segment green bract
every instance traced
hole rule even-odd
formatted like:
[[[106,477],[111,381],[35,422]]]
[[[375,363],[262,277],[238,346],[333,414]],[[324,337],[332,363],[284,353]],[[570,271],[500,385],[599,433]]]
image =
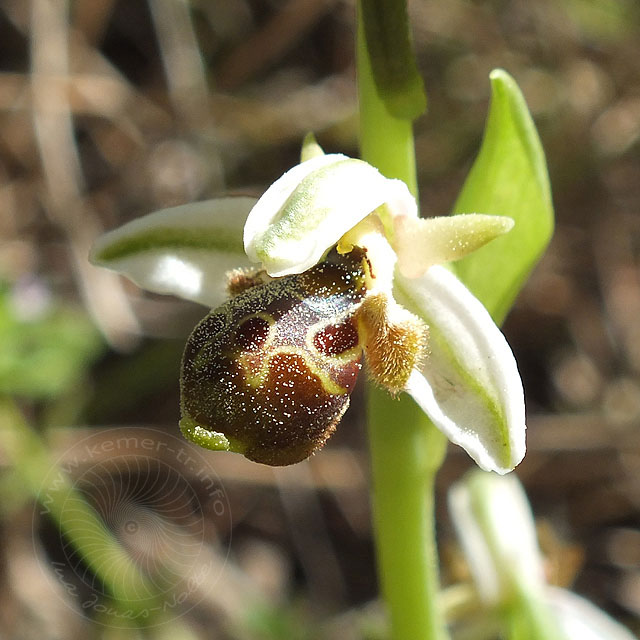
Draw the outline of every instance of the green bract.
[[[502,322],[532,269],[546,248],[553,231],[553,210],[545,157],[539,138],[523,97],[514,80],[503,69],[491,72],[492,100],[482,147],[454,207],[454,214],[477,210],[508,216],[516,222],[512,232],[466,257],[456,264],[456,272],[468,288],[482,301],[498,324]]]

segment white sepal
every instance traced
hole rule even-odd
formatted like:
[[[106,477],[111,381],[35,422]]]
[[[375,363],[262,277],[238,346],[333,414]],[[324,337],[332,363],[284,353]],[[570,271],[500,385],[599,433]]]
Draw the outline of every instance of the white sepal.
[[[560,626],[566,637],[572,640],[638,640],[631,632],[589,601],[568,590],[549,586],[546,591],[547,602],[555,613]]]
[[[270,275],[275,277],[295,273],[301,273],[319,262],[328,249],[337,243],[342,236],[373,211],[385,205],[384,215],[417,217],[417,205],[403,181],[387,179],[368,163],[338,154],[329,154],[315,157],[294,167],[273,183],[260,199],[248,217],[244,233],[245,251],[252,261],[261,263]]]
[[[463,447],[482,469],[503,474],[512,470],[522,459],[525,453],[525,410],[522,383],[513,354],[505,338],[484,307],[451,272],[439,265],[430,268],[422,278],[409,280],[397,274],[394,289],[396,300],[421,318],[429,328],[427,355],[421,372],[414,371],[409,381],[407,391],[451,441]]]
[[[242,230],[248,214],[257,199],[239,196],[219,198],[161,210],[134,220],[99,237],[92,248],[90,259],[92,263],[120,273],[144,289],[163,294],[171,294],[212,307],[218,306],[227,298],[225,272],[238,267],[249,266],[242,244]]]

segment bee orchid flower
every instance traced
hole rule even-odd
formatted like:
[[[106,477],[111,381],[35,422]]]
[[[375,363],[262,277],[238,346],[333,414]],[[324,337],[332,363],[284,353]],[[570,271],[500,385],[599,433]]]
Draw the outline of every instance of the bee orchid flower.
[[[364,355],[368,376],[394,394],[407,392],[451,441],[463,447],[483,469],[506,473],[518,464],[525,453],[525,420],[522,384],[511,349],[484,307],[445,266],[508,231],[514,223],[507,217],[474,214],[420,219],[415,200],[403,182],[386,178],[364,161],[320,151],[285,173],[259,198],[227,197],[154,212],[101,236],[90,254],[93,263],[123,273],[144,289],[185,297],[214,309],[195,329],[186,347],[181,376],[182,433],[206,448],[240,452],[251,459],[274,465],[289,464],[305,458],[324,444],[344,413]]]
[[[587,600],[568,590],[547,584],[542,554],[538,545],[535,521],[523,487],[515,475],[502,477],[473,470],[452,486],[448,493],[449,511],[480,600],[489,609],[516,620],[519,628],[518,637],[560,640],[631,640],[635,637],[625,628]],[[480,615],[487,619],[487,611],[483,608]]]

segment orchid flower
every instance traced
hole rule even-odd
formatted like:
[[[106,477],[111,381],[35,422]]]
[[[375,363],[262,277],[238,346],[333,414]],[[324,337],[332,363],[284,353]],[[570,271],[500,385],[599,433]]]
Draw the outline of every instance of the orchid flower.
[[[464,256],[512,228],[511,218],[476,214],[420,219],[415,200],[403,182],[386,178],[367,163],[338,154],[325,154],[314,144],[303,147],[303,161],[280,177],[260,198],[228,197],[162,210],[133,221],[98,238],[91,255],[93,263],[120,272],[145,289],[190,299],[215,309],[193,332],[183,357],[181,430],[188,438],[207,448],[233,450],[267,464],[288,464],[305,458],[324,443],[345,411],[363,350],[370,378],[393,393],[408,392],[439,429],[468,452],[483,469],[506,473],[518,464],[526,451],[523,389],[514,357],[505,339],[483,306],[443,264]]]
[[[477,592],[484,604],[512,617],[521,626],[527,627],[516,637],[561,640],[632,640],[633,636],[629,631],[587,600],[568,590],[547,584],[544,573],[543,559],[538,545],[534,519],[524,489],[515,475],[500,477],[475,470],[467,474],[449,490],[449,511],[475,584]]]

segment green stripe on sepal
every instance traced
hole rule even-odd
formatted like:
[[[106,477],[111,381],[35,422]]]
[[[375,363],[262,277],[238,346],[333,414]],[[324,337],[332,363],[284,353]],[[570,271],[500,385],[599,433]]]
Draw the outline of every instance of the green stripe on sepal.
[[[245,197],[227,197],[161,210],[134,220],[97,238],[89,258],[94,264],[105,267],[124,275],[141,287],[157,293],[172,294],[210,306],[217,306],[227,298],[224,273],[235,268],[249,265],[242,245],[242,231],[246,218],[257,199]]]
[[[525,418],[523,389],[515,360],[506,340],[481,303],[445,267],[433,266],[420,278],[409,280],[397,274],[394,285],[394,293],[397,301],[421,318],[429,327],[427,354],[420,372],[412,373],[407,390],[435,424],[453,442],[463,447],[481,468],[503,474],[511,470],[523,459],[525,451]]]
[[[201,228],[185,229],[173,227],[166,227],[143,231],[122,238],[96,251],[92,256],[92,261],[99,264],[107,263],[127,258],[148,251],[189,249],[228,252],[240,254],[244,253],[242,238],[236,233],[229,233],[222,229]]]

